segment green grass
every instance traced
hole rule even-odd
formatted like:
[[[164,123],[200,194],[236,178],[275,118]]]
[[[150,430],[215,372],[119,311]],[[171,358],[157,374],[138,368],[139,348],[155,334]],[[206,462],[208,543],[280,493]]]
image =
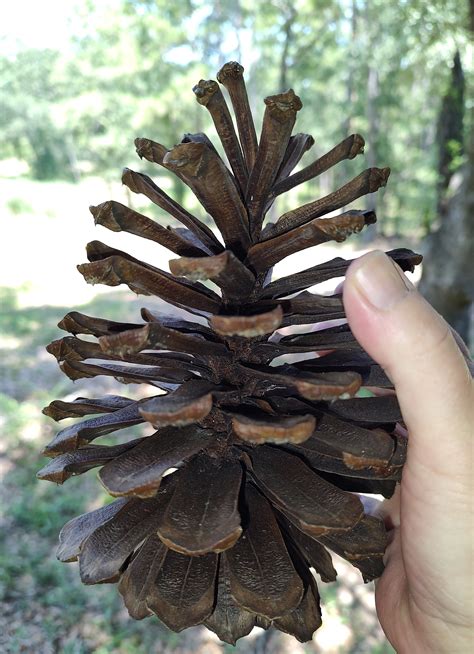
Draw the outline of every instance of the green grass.
[[[14,215],[30,214],[34,212],[32,205],[22,197],[13,196],[8,199],[5,204],[10,213]]]

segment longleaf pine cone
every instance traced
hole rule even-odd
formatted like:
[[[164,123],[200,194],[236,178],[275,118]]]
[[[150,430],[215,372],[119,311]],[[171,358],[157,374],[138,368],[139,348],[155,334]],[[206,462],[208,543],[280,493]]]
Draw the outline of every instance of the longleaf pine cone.
[[[346,323],[340,294],[322,295],[305,290],[321,282],[343,276],[350,262],[338,257],[292,275],[271,281],[272,266],[293,253],[327,241],[340,241],[377,220],[373,211],[350,209],[336,216],[331,213],[386,184],[390,169],[369,168],[331,194],[285,213],[273,224],[264,224],[265,215],[277,196],[363,151],[364,139],[355,133],[297,172],[291,172],[314,143],[310,134],[291,134],[302,102],[292,90],[267,98],[261,133],[258,142],[240,64],[229,62],[216,76],[231,98],[236,127],[218,82],[201,80],[194,89],[198,102],[210,112],[228,161],[227,166],[205,133],[188,134],[171,149],[142,137],[136,140],[137,154],[175,173],[194,193],[218,229],[213,230],[171,198],[146,175],[126,169],[122,181],[133,192],[143,194],[183,226],[168,228],[113,200],[91,208],[95,222],[113,231],[125,231],[158,243],[174,253],[169,273],[95,240],[87,246],[88,262],[77,267],[88,283],[123,284],[139,294],[155,296],[187,312],[188,319],[158,315],[145,308],[136,325],[70,312],[58,325],[70,334],[47,347],[70,380],[107,374],[126,384],[141,383],[153,390],[149,397],[110,396],[52,402],[43,412],[55,420],[90,416],[60,431],[43,451],[51,460],[38,474],[39,478],[62,484],[68,478],[98,467],[100,482],[115,499],[112,503],[67,522],[59,535],[58,559],[78,562],[84,584],[116,583],[132,618],[140,619],[154,613],[173,631],[202,623],[230,644],[257,626],[274,627],[307,642],[322,621],[315,573],[325,582],[336,579],[329,549],[359,568],[365,582],[382,574],[386,535],[382,521],[365,514],[358,492],[391,495],[402,474],[407,442],[394,431],[401,414],[395,395],[361,397],[360,387],[393,388],[383,370],[360,348]],[[156,433],[126,442],[122,434],[115,445],[95,445],[96,438],[142,423],[150,423]],[[422,257],[405,248],[387,253],[405,271],[412,270]],[[296,335],[282,335],[278,328],[301,325]],[[286,354],[292,363],[274,362]],[[219,293],[203,283],[210,279]]]

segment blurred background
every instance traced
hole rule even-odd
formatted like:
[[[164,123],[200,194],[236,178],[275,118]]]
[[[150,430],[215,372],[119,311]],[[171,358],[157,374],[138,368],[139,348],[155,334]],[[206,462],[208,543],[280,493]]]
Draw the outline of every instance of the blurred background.
[[[201,78],[212,78],[224,62],[235,59],[244,64],[250,99],[258,126],[263,114],[263,97],[292,86],[304,102],[295,130],[313,134],[316,144],[303,160],[303,166],[355,131],[366,137],[365,156],[341,164],[275,204],[274,215],[328,193],[369,166],[391,166],[392,172],[387,188],[357,204],[376,209],[379,223],[339,247],[322,246],[286,260],[274,270],[277,277],[336,256],[353,256],[372,248],[410,247],[425,254],[420,284],[423,292],[473,347],[474,176],[473,101],[472,97],[474,13],[472,0],[268,0],[262,3],[249,0],[19,0],[3,5],[0,27],[0,457],[0,651],[73,654],[219,654],[232,651],[258,654],[313,653],[385,654],[393,651],[384,638],[375,616],[372,584],[364,586],[357,572],[338,559],[339,583],[321,585],[323,626],[305,646],[282,634],[256,629],[234,649],[199,627],[175,635],[153,618],[138,623],[129,619],[114,586],[82,587],[75,564],[58,564],[54,554],[58,530],[73,516],[101,505],[106,498],[93,473],[69,480],[62,489],[35,479],[35,472],[43,464],[39,452],[57,429],[39,411],[54,398],[116,391],[117,382],[97,379],[69,382],[43,347],[61,334],[55,324],[72,308],[92,315],[133,322],[143,301],[125,290],[87,286],[74,266],[85,260],[84,244],[96,237],[165,269],[171,254],[154,244],[138,248],[134,237],[95,228],[87,207],[112,198],[166,222],[167,218],[138,196],[130,196],[119,182],[124,165],[158,177],[160,186],[190,210],[196,209],[195,199],[179,181],[135,157],[134,138],[141,135],[171,146],[186,132],[205,131],[215,142],[215,132],[206,110],[197,104],[191,87]]]

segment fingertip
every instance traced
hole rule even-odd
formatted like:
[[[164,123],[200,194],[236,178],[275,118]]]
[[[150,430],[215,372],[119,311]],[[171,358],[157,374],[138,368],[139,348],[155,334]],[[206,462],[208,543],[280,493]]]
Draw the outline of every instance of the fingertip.
[[[413,289],[402,280],[403,273],[399,273],[389,258],[382,251],[376,250],[353,261],[349,267],[346,276],[343,289],[343,302],[349,325],[355,337],[366,351],[379,363],[383,365],[387,363],[384,345],[390,325],[390,318],[391,310]]]
[[[371,309],[377,312],[389,311],[406,297],[408,293],[413,291],[414,287],[401,270],[385,253],[379,250],[375,250],[355,260],[348,268],[344,289],[346,299],[350,302],[352,296],[356,297]]]
[[[349,325],[356,338],[369,355],[382,366],[394,384],[404,419],[409,429],[416,431],[418,441],[425,449],[432,440],[434,433],[446,432],[462,422],[462,418],[472,398],[469,368],[446,322],[425,300],[386,255],[376,251],[362,257],[349,266],[343,299]],[[450,467],[446,461],[442,467]]]

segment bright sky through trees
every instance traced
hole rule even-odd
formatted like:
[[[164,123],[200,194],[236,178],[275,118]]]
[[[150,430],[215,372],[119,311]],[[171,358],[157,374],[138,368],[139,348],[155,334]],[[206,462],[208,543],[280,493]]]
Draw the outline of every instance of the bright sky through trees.
[[[19,50],[26,48],[50,48],[62,50],[68,47],[73,29],[71,22],[71,17],[77,4],[77,0],[16,0],[12,2],[4,2],[0,14],[0,54],[5,55],[13,54]]]
[[[472,50],[468,44],[467,3],[456,0],[407,0],[270,0],[260,3],[253,0],[15,0],[0,3],[0,161],[8,162],[8,171],[20,169],[35,179],[79,179],[92,173],[115,181],[118,167],[134,164],[133,140],[139,133],[172,145],[186,130],[208,131],[212,138],[214,129],[205,112],[199,111],[191,88],[202,77],[212,77],[225,61],[239,59],[246,70],[250,98],[260,122],[264,107],[261,97],[293,86],[307,108],[299,120],[297,130],[313,134],[316,143],[310,156],[320,155],[350,133],[359,132],[366,138],[366,166],[391,165],[392,175],[387,193],[381,194],[378,209],[381,225],[391,233],[409,229],[425,231],[434,219],[436,179],[436,127],[441,98],[446,91],[455,52],[459,50],[465,76],[472,77]],[[302,188],[300,201],[309,201],[317,194],[326,194],[359,170],[348,164]],[[460,149],[455,162],[457,167],[463,162]],[[172,192],[185,193],[179,185]]]
[[[77,13],[85,3],[77,0],[19,0],[8,4],[0,13],[0,56],[11,56],[22,50],[32,48],[42,49],[47,48],[63,51],[70,49],[72,37],[77,35],[78,24],[75,20]],[[188,44],[171,49],[167,54],[167,61],[180,64],[195,60],[199,56]],[[212,13],[212,3],[205,2],[187,19],[187,30],[190,35],[197,30],[198,25]],[[242,63],[246,68],[256,56],[252,51],[250,30],[242,30],[239,38],[242,46]],[[222,52],[234,52],[237,48],[237,38],[233,30],[228,30],[221,44]],[[120,10],[120,3],[115,0],[101,0],[102,8],[113,8],[115,4]]]

